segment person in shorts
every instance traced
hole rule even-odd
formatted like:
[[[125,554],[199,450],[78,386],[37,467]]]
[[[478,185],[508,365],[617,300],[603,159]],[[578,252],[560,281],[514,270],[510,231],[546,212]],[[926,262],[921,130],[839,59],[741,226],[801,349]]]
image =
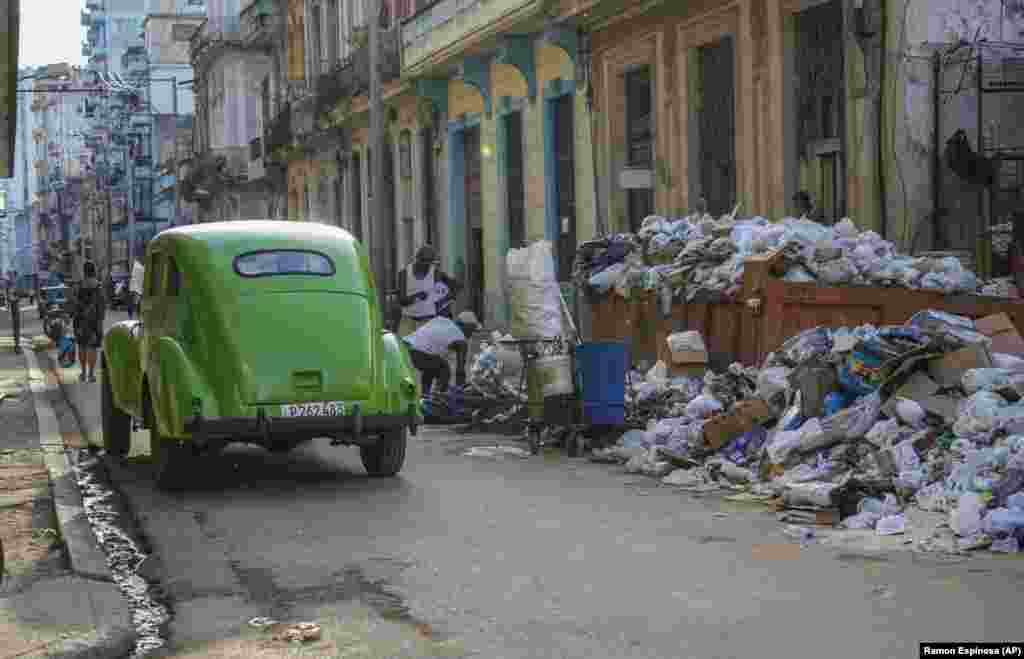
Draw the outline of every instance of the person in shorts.
[[[96,265],[90,261],[85,263],[83,268],[84,278],[74,298],[72,315],[74,320],[75,337],[78,348],[81,367],[80,382],[95,382],[95,367],[97,359],[97,352],[101,345],[103,334],[103,325],[106,308],[102,286],[96,275]]]

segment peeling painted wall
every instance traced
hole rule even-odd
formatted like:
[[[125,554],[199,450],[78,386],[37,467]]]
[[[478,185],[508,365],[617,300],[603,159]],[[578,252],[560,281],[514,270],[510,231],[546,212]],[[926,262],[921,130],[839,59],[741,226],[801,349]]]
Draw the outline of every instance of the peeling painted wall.
[[[944,45],[963,40],[1015,41],[1024,45],[1024,2],[1008,0],[1005,4],[999,0],[908,0],[890,2],[887,38],[890,52],[890,83],[886,91],[886,151],[892,154],[887,170],[890,223],[901,226],[901,232],[891,237],[907,247],[919,249],[941,244],[955,249],[974,250],[981,223],[979,219],[979,189],[959,180],[940,161],[940,206],[949,212],[945,217],[933,222],[934,89],[935,79],[931,56]],[[970,67],[954,64],[944,67],[939,88],[947,90],[963,85],[961,93],[942,95],[939,116],[939,155],[947,140],[957,129],[965,129],[973,148],[978,149],[978,112],[977,81]],[[1024,95],[986,94],[983,100],[984,132],[996,143],[1024,145]]]

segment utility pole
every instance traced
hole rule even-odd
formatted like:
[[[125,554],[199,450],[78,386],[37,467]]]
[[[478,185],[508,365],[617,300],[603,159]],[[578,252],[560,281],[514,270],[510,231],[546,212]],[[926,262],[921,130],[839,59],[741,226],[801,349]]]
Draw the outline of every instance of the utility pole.
[[[180,207],[178,184],[178,143],[177,136],[179,124],[178,123],[178,96],[177,77],[172,75],[171,79],[172,95],[172,106],[174,129],[173,133],[174,137],[172,152],[172,165],[174,178],[173,197],[173,212],[171,220],[171,227],[177,226]]]
[[[368,223],[372,262],[380,303],[383,310],[391,285],[392,265],[389,261],[393,242],[393,220],[388,211],[390,207],[385,196],[385,156],[387,148],[385,136],[385,110],[382,97],[380,16],[382,0],[365,0],[369,6],[369,67],[371,142],[371,180],[373,195],[370,219]]]

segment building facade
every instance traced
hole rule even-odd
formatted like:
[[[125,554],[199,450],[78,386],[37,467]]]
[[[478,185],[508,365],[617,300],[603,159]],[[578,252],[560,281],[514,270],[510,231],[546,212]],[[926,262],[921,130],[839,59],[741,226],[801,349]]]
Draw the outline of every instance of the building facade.
[[[243,30],[243,9],[237,0],[210,0],[206,16],[190,40],[189,50],[193,69],[196,106],[192,159],[183,178],[181,194],[188,202],[197,204],[199,221],[211,221],[275,217],[283,213],[278,203],[281,196],[279,176],[268,175],[265,167],[251,166],[255,155],[262,155],[260,109],[269,94],[268,84],[275,48],[263,35],[273,28],[263,23],[264,14],[259,7],[246,6],[246,10],[259,12],[254,24],[248,12]]]
[[[988,80],[997,69],[1009,85],[1021,47],[1020,16],[996,0],[970,4],[916,0],[897,6],[877,0],[706,0],[657,4],[635,0],[385,0],[381,5],[381,67],[386,133],[384,154],[375,154],[370,135],[367,5],[349,0],[242,0],[239,6],[224,1],[208,11],[207,24],[191,44],[197,84],[197,168],[207,173],[183,186],[206,206],[205,218],[278,217],[337,224],[384,250],[382,289],[395,288],[394,275],[424,242],[437,246],[443,268],[465,284],[459,307],[475,310],[490,326],[507,322],[505,257],[509,249],[545,238],[553,243],[560,281],[567,282],[577,245],[604,234],[637,229],[648,214],[681,215],[698,210],[777,219],[793,212],[796,192],[809,193],[824,223],[851,215],[861,229],[873,229],[908,249],[968,249],[1014,201],[1024,198],[1021,163],[999,144],[1010,144],[1021,129],[1024,113],[1010,99],[975,112],[961,89],[945,102],[944,76],[956,44],[977,55],[981,33],[1007,50],[953,80]],[[1006,175],[986,207],[974,203],[987,195],[972,182],[954,181],[943,156],[945,139],[964,126],[977,149],[997,157]],[[375,157],[384,158],[384,180],[371,177]],[[385,217],[375,217],[374,194],[384,194]]]

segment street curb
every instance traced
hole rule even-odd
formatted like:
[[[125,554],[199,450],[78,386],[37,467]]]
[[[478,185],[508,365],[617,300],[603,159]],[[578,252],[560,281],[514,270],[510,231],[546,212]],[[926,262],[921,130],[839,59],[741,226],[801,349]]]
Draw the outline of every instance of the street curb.
[[[134,649],[138,637],[134,630],[126,628],[99,631],[96,639],[88,640],[68,640],[54,646],[47,651],[48,659],[115,659],[129,656]]]
[[[74,470],[63,442],[55,412],[43,399],[45,388],[45,377],[39,366],[36,356],[30,347],[23,347],[38,425],[39,442],[50,479],[59,530],[67,548],[72,572],[83,577],[112,582],[113,578],[106,561],[106,556],[100,547],[85,512],[82,498]],[[63,384],[58,377],[58,381],[63,396]]]

